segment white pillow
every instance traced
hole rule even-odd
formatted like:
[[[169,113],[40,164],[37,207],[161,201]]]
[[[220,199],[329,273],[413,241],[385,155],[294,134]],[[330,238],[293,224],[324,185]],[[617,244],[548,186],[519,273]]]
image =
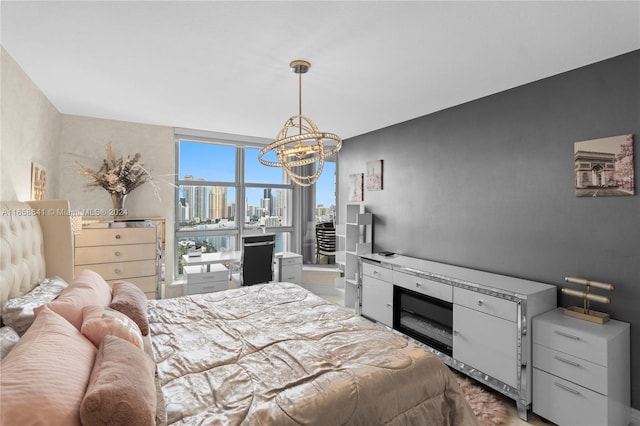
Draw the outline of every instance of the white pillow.
[[[8,300],[2,309],[1,315],[3,324],[12,327],[21,337],[33,322],[35,318],[34,309],[49,302],[54,300],[68,285],[66,281],[56,276],[51,278],[46,278],[30,292],[22,296]]]

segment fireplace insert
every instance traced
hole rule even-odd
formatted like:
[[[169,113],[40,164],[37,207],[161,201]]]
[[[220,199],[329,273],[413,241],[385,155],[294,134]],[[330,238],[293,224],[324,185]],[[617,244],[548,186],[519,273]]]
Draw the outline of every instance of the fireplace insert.
[[[449,302],[394,285],[394,309],[393,328],[420,341],[452,357],[453,336],[452,332],[453,318],[453,304]]]

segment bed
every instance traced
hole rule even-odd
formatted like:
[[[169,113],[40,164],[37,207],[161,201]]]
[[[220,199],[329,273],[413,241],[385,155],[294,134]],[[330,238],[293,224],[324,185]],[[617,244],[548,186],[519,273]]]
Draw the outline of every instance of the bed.
[[[452,373],[438,358],[400,335],[329,302],[292,283],[272,283],[213,293],[144,302],[143,315],[116,308],[126,295],[126,306],[140,306],[138,297],[126,283],[110,286],[92,271],[85,271],[71,279],[57,299],[36,308],[35,320],[1,362],[0,391],[0,424],[65,424],[286,425],[474,425],[478,424]],[[37,286],[50,272],[14,273],[29,270],[34,261],[22,259],[23,234],[28,234],[28,245],[33,248],[33,227],[46,226],[42,221],[2,216],[2,294],[13,300]],[[44,247],[27,255],[37,257],[46,252]],[[19,207],[3,203],[3,209]]]

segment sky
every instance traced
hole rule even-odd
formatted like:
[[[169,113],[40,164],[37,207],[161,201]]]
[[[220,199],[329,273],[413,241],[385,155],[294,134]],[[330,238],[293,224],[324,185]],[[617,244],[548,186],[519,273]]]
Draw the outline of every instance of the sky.
[[[235,168],[228,165],[236,162],[236,151],[234,146],[229,146],[190,142],[180,144],[180,151],[179,178],[183,179],[185,175],[192,175],[194,179],[202,178],[208,181],[218,181],[235,182]],[[247,148],[245,152],[245,181],[249,182],[270,183],[283,183],[283,170],[278,167],[270,167],[260,164],[258,160],[259,149]],[[316,205],[322,204],[327,207],[335,204],[335,162],[326,161],[322,173],[316,184]],[[275,156],[264,155],[266,161],[275,161]],[[259,205],[259,200],[254,200],[250,198],[249,203],[253,205]]]

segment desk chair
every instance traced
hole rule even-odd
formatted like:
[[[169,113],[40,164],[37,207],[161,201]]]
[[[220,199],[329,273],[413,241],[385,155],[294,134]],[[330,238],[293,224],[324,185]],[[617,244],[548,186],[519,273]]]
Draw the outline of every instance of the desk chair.
[[[260,234],[258,235],[244,236],[242,239],[242,250],[240,270],[240,274],[232,274],[232,280],[237,283],[244,286],[270,282],[273,281],[273,268],[275,245],[275,234]]]
[[[316,264],[318,264],[321,255],[328,256],[328,263],[335,263],[336,244],[335,226],[331,222],[327,223],[316,224]],[[333,257],[333,261],[331,261],[331,257]]]

